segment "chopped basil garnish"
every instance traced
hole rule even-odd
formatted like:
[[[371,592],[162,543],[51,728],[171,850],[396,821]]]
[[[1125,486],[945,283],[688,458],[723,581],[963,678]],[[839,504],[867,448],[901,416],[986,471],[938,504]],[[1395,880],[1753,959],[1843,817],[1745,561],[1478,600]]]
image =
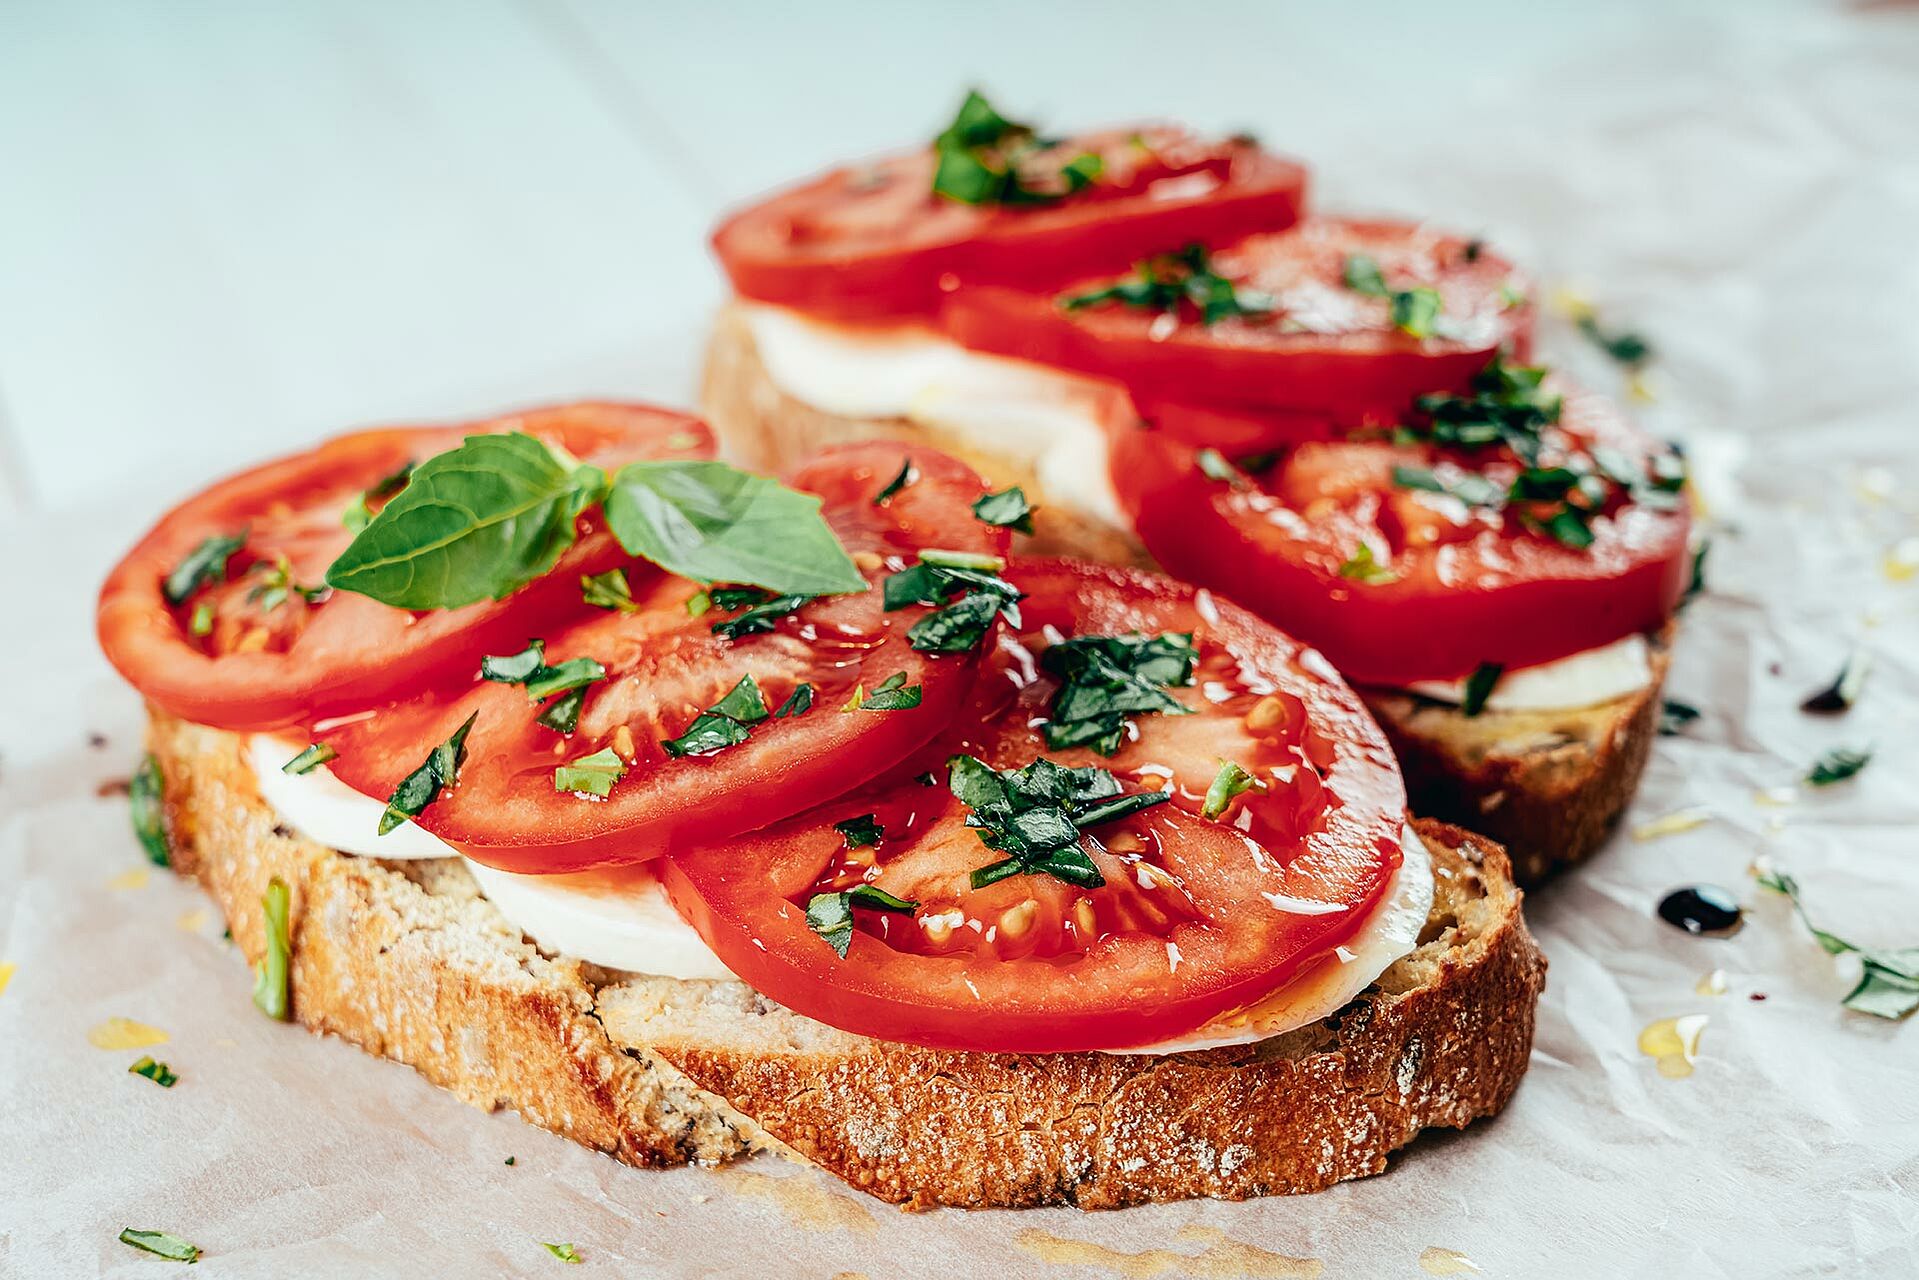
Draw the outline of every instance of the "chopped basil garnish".
[[[1656,732],[1661,736],[1679,736],[1687,726],[1699,719],[1702,713],[1694,706],[1672,699],[1663,699]]]
[[[1157,636],[1078,636],[1051,646],[1041,655],[1041,667],[1061,680],[1054,694],[1045,731],[1048,746],[1056,749],[1087,745],[1108,756],[1118,750],[1132,716],[1155,713],[1177,715],[1191,714],[1190,709],[1166,692],[1167,688],[1191,685],[1198,656],[1190,633],[1167,633]]]
[[[351,532],[357,534],[373,519],[370,503],[390,498],[406,485],[416,464],[410,459],[396,470],[360,494],[344,513],[342,523]]]
[[[214,620],[214,613],[210,602],[202,601],[196,605],[189,622],[189,631],[194,636],[203,637],[211,633]]]
[[[887,577],[883,585],[883,607],[890,612],[914,604],[944,605],[915,622],[908,630],[908,644],[917,651],[937,653],[962,653],[977,648],[997,616],[1004,616],[1011,625],[1019,625],[1018,601],[1024,596],[997,572],[1004,565],[1000,558],[929,549],[921,554],[919,563]],[[961,593],[955,602],[944,604],[954,593]]]
[[[1201,812],[1202,817],[1216,820],[1229,809],[1234,799],[1249,790],[1264,790],[1266,784],[1236,763],[1223,760],[1205,796]]]
[[[1856,749],[1840,747],[1826,752],[1813,765],[1804,779],[1810,784],[1817,786],[1828,786],[1852,777],[1866,767],[1872,756],[1871,749]]]
[[[663,747],[673,757],[705,755],[745,742],[750,735],[750,727],[767,719],[769,715],[760,690],[753,676],[749,674],[744,676],[723,698],[697,716],[681,736],[661,742]]]
[[[625,571],[618,567],[597,575],[581,575],[582,599],[587,605],[613,611],[631,613],[637,609]]]
[[[876,507],[885,507],[894,496],[918,478],[910,459],[903,459],[899,472],[876,494],[871,503]]]
[[[265,950],[255,970],[255,982],[252,999],[256,1006],[269,1017],[283,1021],[290,1020],[290,891],[284,880],[274,875],[262,895],[263,924],[265,937]]]
[[[1899,1019],[1919,1008],[1919,947],[1882,950],[1861,948],[1813,925],[1802,904],[1797,880],[1780,870],[1755,870],[1755,876],[1761,887],[1787,896],[1805,926],[1828,955],[1852,954],[1858,956],[1862,966],[1860,980],[1841,1002],[1845,1007],[1880,1018]]]
[[[279,554],[271,564],[259,560],[249,567],[248,574],[259,574],[262,579],[247,592],[247,602],[258,604],[263,613],[272,613],[293,594],[297,594],[310,603],[318,602],[331,592],[329,587],[303,587],[293,581],[291,562],[285,554]]]
[[[1630,368],[1636,368],[1650,359],[1652,352],[1650,344],[1639,334],[1627,331],[1609,333],[1602,328],[1594,314],[1587,309],[1579,315],[1576,322],[1580,331],[1616,361]]]
[[[738,593],[726,588],[716,588],[709,592],[715,606],[724,609],[733,609],[744,603],[748,606],[733,618],[712,624],[711,632],[734,641],[753,634],[773,632],[778,621],[817,597],[803,594],[772,595],[757,588],[742,589],[753,593],[749,601],[741,601]]]
[[[847,956],[854,929],[853,906],[909,914],[918,911],[918,902],[900,898],[871,884],[860,884],[846,891],[814,894],[809,901],[805,917],[809,927],[830,945],[841,960]]]
[[[1015,874],[1047,874],[1080,887],[1095,888],[1106,882],[1079,842],[1081,831],[1167,801],[1171,795],[1163,791],[1124,793],[1111,772],[1094,767],[1068,768],[1042,757],[1017,770],[999,772],[970,755],[955,755],[948,760],[951,793],[971,810],[965,824],[978,830],[983,844],[1008,856],[971,873],[970,884],[979,889]]]
[[[1476,717],[1484,710],[1486,702],[1503,673],[1504,668],[1502,664],[1482,663],[1466,680],[1460,707],[1461,713],[1467,717]]]
[[[834,823],[834,828],[841,833],[846,849],[878,845],[885,834],[875,815],[870,813]]]
[[[170,865],[170,847],[165,823],[164,780],[156,757],[150,753],[145,755],[129,780],[128,791],[131,821],[135,835],[149,859],[155,865],[164,867]]]
[[[984,523],[998,527],[1007,527],[1021,533],[1032,534],[1034,527],[1032,518],[1034,509],[1019,486],[1013,486],[1001,491],[985,494],[970,506],[976,518]]]
[[[129,1067],[129,1073],[142,1076],[165,1088],[172,1088],[180,1078],[164,1063],[156,1060],[150,1056],[144,1056]]]
[[[542,726],[553,730],[565,736],[569,736],[576,731],[583,706],[586,690],[584,686],[574,689],[548,704],[535,719]]]
[[[576,518],[588,505],[602,501],[608,526],[627,552],[699,581],[744,582],[779,592],[837,593],[862,590],[866,584],[819,514],[819,500],[714,461],[642,461],[623,466],[610,480],[600,468],[577,462],[524,433],[470,436],[460,447],[421,463],[403,490],[372,519],[328,570],[327,584],[407,609],[454,608],[486,598],[499,599],[549,570],[576,538]]]
[[[531,700],[538,701],[560,693],[577,690],[604,679],[607,673],[604,665],[591,657],[577,657],[553,666],[543,666],[524,681],[524,686]]]
[[[459,769],[465,758],[465,740],[477,717],[477,710],[444,742],[433,748],[424,761],[398,785],[389,799],[379,822],[377,834],[384,836],[420,813],[437,799],[443,789],[456,783]]]
[[[785,718],[802,714],[810,710],[814,699],[814,688],[810,683],[802,682],[795,687],[789,696],[773,714],[773,718]]]
[[[198,1246],[178,1236],[162,1231],[141,1230],[128,1227],[119,1232],[118,1241],[134,1248],[174,1261],[193,1263],[198,1260],[202,1252]]]
[[[584,1261],[572,1243],[568,1242],[562,1243],[540,1242],[549,1253],[563,1262],[571,1264],[578,1264]]]
[[[842,711],[890,711],[912,709],[920,705],[923,694],[923,685],[906,686],[906,673],[900,672],[887,677],[869,694],[861,687],[856,687],[848,703],[842,707]]]
[[[626,772],[626,764],[610,746],[596,752],[555,768],[553,778],[554,790],[581,795],[589,794],[603,799]]]
[[[932,188],[934,194],[968,204],[1032,205],[1053,202],[1084,189],[1103,172],[1103,159],[1092,153],[1077,154],[1061,164],[1056,181],[1022,170],[1032,157],[1055,150],[1056,142],[1038,138],[1029,126],[1003,118],[979,92],[970,90],[952,123],[935,139],[936,169]]]
[[[1343,281],[1348,288],[1363,295],[1387,299],[1394,325],[1411,336],[1425,338],[1433,335],[1441,310],[1441,298],[1433,288],[1421,286],[1406,290],[1390,289],[1376,259],[1367,254],[1349,254],[1344,262]]]
[[[1059,297],[1058,305],[1069,312],[1111,302],[1139,309],[1177,316],[1190,315],[1205,327],[1231,317],[1253,318],[1267,316],[1276,308],[1275,300],[1262,292],[1240,288],[1213,270],[1208,252],[1202,245],[1192,244],[1178,251],[1157,255],[1137,263],[1133,275],[1098,289]]]
[[[1371,545],[1362,540],[1357,546],[1353,555],[1341,565],[1338,571],[1341,577],[1371,585],[1383,585],[1397,581],[1399,575],[1376,560]]]
[[[1439,445],[1468,448],[1505,444],[1529,466],[1537,464],[1543,431],[1560,420],[1562,400],[1543,391],[1546,367],[1515,365],[1498,356],[1470,381],[1471,394],[1434,393],[1417,397],[1414,406],[1426,420],[1423,437]]]
[[[517,654],[504,656],[482,656],[479,676],[484,680],[509,684],[523,684],[544,667],[544,640],[532,639],[524,650]]]
[[[1830,685],[1805,699],[1799,706],[1802,711],[1817,714],[1839,714],[1851,708],[1859,698],[1871,666],[1870,654],[1862,650],[1855,650],[1849,655],[1837,676]]]
[[[303,775],[337,758],[337,751],[331,745],[318,743],[308,746],[282,766],[282,773],[290,775]]]
[[[176,606],[183,603],[202,587],[226,578],[228,561],[244,546],[249,531],[243,528],[238,533],[208,536],[170,572],[163,583],[163,594],[168,603]]]
[[[583,704],[586,687],[605,678],[607,673],[604,665],[588,656],[570,659],[555,666],[548,666],[544,660],[544,641],[536,638],[529,641],[526,649],[515,655],[482,657],[480,677],[491,682],[522,685],[534,702],[558,695],[536,718],[536,723],[566,735],[575,732]]]

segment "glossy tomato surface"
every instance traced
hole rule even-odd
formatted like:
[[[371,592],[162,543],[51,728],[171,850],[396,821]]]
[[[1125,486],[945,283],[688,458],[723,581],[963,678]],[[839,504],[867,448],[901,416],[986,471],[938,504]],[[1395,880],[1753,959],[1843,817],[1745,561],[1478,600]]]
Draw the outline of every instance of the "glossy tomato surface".
[[[1681,494],[1658,506],[1615,493],[1591,520],[1591,546],[1568,546],[1526,519],[1540,514],[1519,503],[1471,507],[1451,494],[1406,487],[1397,476],[1429,470],[1454,488],[1473,475],[1503,495],[1523,466],[1498,450],[1491,459],[1425,443],[1395,444],[1383,439],[1306,443],[1284,450],[1266,470],[1222,479],[1207,474],[1193,446],[1160,430],[1117,433],[1111,465],[1115,487],[1149,550],[1169,571],[1218,590],[1315,646],[1354,683],[1395,686],[1465,677],[1485,662],[1516,668],[1546,662],[1656,627],[1669,617],[1687,581],[1689,509]],[[1543,462],[1598,447],[1617,451],[1643,472],[1662,449],[1596,394],[1569,392]]]
[[[1303,647],[1242,610],[1156,575],[1056,561],[1019,562],[1009,574],[1027,594],[1021,631],[1003,636],[968,709],[947,733],[883,779],[731,843],[673,853],[661,870],[675,904],[731,969],[760,992],[822,1022],[878,1038],[932,1046],[1011,1052],[1055,1052],[1151,1045],[1268,994],[1353,933],[1399,867],[1405,816],[1404,786],[1384,738],[1353,692]],[[1043,759],[1110,770],[1124,793],[1169,791],[1171,800],[1084,831],[1078,839],[1104,881],[1091,888],[1043,874],[1019,873],[975,889],[970,873],[999,861],[948,787],[948,759],[959,753],[1006,771]],[[1168,690],[1191,714],[1141,713],[1111,757],[1085,746],[1049,750],[1041,726],[1053,713],[1061,679],[1047,668],[1046,650],[1065,638],[1191,633],[1198,656],[1192,683]],[[813,896],[870,884],[918,906],[911,914],[854,907],[855,929],[843,959],[805,920]],[[1212,819],[1201,812],[1223,759],[1238,764],[1259,781]],[[871,816],[881,835],[857,848],[835,825]]]
[[[734,213],[714,233],[713,245],[736,291],[744,297],[839,319],[929,315],[944,293],[965,283],[1011,283],[1043,288],[1092,271],[1121,269],[1134,258],[1195,240],[1220,244],[1252,232],[1290,226],[1304,208],[1306,170],[1243,141],[1211,141],[1170,126],[1105,131],[1064,139],[1045,153],[1059,164],[1088,153],[1101,157],[1101,174],[1086,189],[1056,202],[1032,205],[968,205],[933,193],[936,156],[931,148],[841,168]]]
[[[338,752],[330,767],[342,781],[381,800],[471,717],[458,781],[415,818],[419,825],[482,862],[515,872],[563,872],[653,859],[679,841],[717,838],[775,821],[881,772],[943,728],[969,693],[980,654],[933,655],[911,649],[905,632],[928,608],[884,611],[878,583],[929,547],[993,556],[1005,551],[1008,533],[977,521],[969,507],[985,490],[972,470],[938,453],[877,442],[828,451],[794,474],[792,485],[821,495],[825,517],[875,589],[813,600],[759,632],[732,638],[713,629],[737,611],[689,606],[701,586],[640,563],[627,568],[635,609],[627,613],[580,606],[542,632],[516,635],[501,657],[538,638],[549,666],[587,657],[603,665],[606,677],[587,686],[575,731],[567,735],[538,721],[542,705],[519,686],[467,678],[312,728],[312,736]],[[805,710],[759,720],[742,743],[703,753],[677,756],[665,748],[750,674],[767,713],[781,709],[805,685]],[[624,771],[603,798],[556,789],[555,768],[610,748]],[[870,697],[890,680],[919,692],[918,706],[894,710],[847,709],[858,690]],[[880,506],[874,500],[910,459],[913,479]]]
[[[581,537],[547,576],[503,600],[417,615],[355,594],[320,591],[328,567],[353,538],[342,518],[363,494],[393,479],[391,491],[368,499],[373,510],[396,492],[399,469],[456,447],[467,434],[523,431],[609,469],[633,459],[710,458],[712,438],[704,423],[684,415],[636,405],[585,403],[533,411],[461,426],[381,429],[354,433],[225,479],[170,511],[113,570],[102,589],[96,623],[108,659],[149,699],[182,718],[223,728],[268,729],[329,711],[360,707],[450,667],[467,667],[486,646],[518,641],[534,616],[578,601],[580,575],[601,572],[625,557],[616,542],[589,517],[581,519]],[[175,603],[165,593],[167,576],[209,538],[245,535],[220,577]]]
[[[1192,302],[1164,312],[1112,300],[1070,309],[1064,302],[1123,280],[1117,272],[1051,290],[1005,287],[963,289],[945,300],[941,322],[962,345],[1114,378],[1142,399],[1282,409],[1338,416],[1352,425],[1403,411],[1418,393],[1463,389],[1501,347],[1523,360],[1529,350],[1533,325],[1529,286],[1510,264],[1476,242],[1411,223],[1313,218],[1285,232],[1252,236],[1210,255],[1210,270],[1232,284],[1240,300],[1259,299],[1263,314],[1227,316],[1206,324]],[[1437,292],[1441,309],[1429,336],[1414,337],[1395,324],[1392,298],[1363,292],[1346,284],[1347,262],[1358,255],[1375,262],[1387,293],[1424,288]]]

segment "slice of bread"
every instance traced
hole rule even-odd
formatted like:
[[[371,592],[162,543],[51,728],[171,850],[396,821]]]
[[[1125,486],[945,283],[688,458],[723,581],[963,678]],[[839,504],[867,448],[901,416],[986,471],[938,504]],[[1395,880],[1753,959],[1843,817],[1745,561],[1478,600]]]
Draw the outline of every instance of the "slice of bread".
[[[1654,683],[1644,691],[1595,706],[1567,712],[1488,712],[1470,719],[1453,707],[1390,689],[1359,689],[1400,754],[1415,812],[1454,822],[1494,838],[1509,849],[1519,884],[1535,885],[1553,871],[1584,859],[1602,843],[1635,791],[1656,731],[1671,630],[1654,640]],[[708,348],[701,404],[725,454],[751,467],[782,474],[818,448],[873,437],[917,440],[962,457],[996,487],[1018,483],[1039,508],[1033,537],[1016,540],[1016,551],[1068,555],[1126,565],[1155,566],[1134,535],[1083,511],[1056,503],[1027,467],[906,419],[854,419],[821,412],[783,392],[771,379],[738,306],[722,310]]]
[[[740,983],[622,976],[537,950],[484,899],[459,861],[398,862],[356,858],[313,844],[276,821],[245,762],[242,736],[154,714],[148,741],[162,771],[174,869],[199,880],[224,911],[240,951],[256,962],[266,946],[260,897],[274,875],[291,886],[291,1008],[299,1022],[403,1063],[480,1108],[512,1107],[530,1121],[635,1165],[723,1162],[759,1149],[790,1149],[876,1196],[914,1206],[1118,1205],[1199,1196],[1230,1198],[1311,1191],[1384,1169],[1388,1155],[1428,1127],[1458,1127],[1503,1108],[1526,1069],[1546,964],[1525,927],[1505,856],[1497,847],[1439,823],[1418,825],[1435,858],[1436,900],[1418,947],[1333,1018],[1255,1045],[1162,1057],[1090,1054],[1023,1056],[933,1051],[844,1034],[771,1003]]]

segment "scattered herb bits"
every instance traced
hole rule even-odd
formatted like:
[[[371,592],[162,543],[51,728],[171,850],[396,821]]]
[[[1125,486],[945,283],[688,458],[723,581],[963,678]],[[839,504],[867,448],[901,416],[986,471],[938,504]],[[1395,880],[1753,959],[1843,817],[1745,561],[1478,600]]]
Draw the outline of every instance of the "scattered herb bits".
[[[1659,736],[1677,736],[1702,716],[1700,710],[1692,705],[1673,699],[1663,699],[1657,727]]]
[[[976,518],[988,525],[1010,528],[1017,532],[1029,534],[1034,532],[1033,517],[1034,507],[1030,504],[1021,488],[1016,486],[998,492],[986,494],[972,504],[971,508]]]
[[[879,845],[885,833],[875,814],[870,813],[833,823],[834,829],[841,834],[846,850]]]
[[[226,579],[228,561],[244,547],[249,532],[244,528],[234,534],[209,536],[194,548],[168,575],[163,584],[163,594],[169,604],[179,606],[203,587]]]
[[[1852,777],[1865,768],[1872,758],[1871,749],[1856,749],[1840,747],[1827,752],[1815,761],[1804,780],[1812,786],[1828,786]]]
[[[1081,832],[1170,800],[1165,791],[1125,793],[1111,772],[1093,767],[1068,768],[1042,757],[1019,769],[1001,772],[970,755],[956,755],[948,760],[950,790],[970,811],[965,824],[978,830],[983,844],[1008,856],[972,872],[970,880],[976,890],[1017,874],[1046,874],[1082,888],[1096,888],[1106,882],[1080,841]]]
[[[128,790],[131,821],[135,835],[150,861],[157,866],[169,866],[170,850],[164,818],[164,780],[156,757],[150,753],[145,755],[129,781]]]
[[[262,958],[255,968],[254,1003],[266,1016],[283,1021],[290,1020],[290,891],[285,881],[276,875],[270,881],[261,899],[266,946]]]
[[[129,1067],[129,1073],[145,1077],[164,1088],[172,1088],[178,1081],[179,1077],[164,1063],[156,1060],[150,1056],[144,1056]]]
[[[625,569],[616,568],[597,575],[581,575],[582,600],[589,606],[625,613],[635,612],[638,606],[633,599]]]
[[[845,891],[815,894],[809,901],[806,912],[807,925],[832,947],[839,958],[844,959],[848,952],[854,930],[853,906],[858,906],[870,909],[907,914],[916,913],[919,903],[900,898],[873,885],[862,884]]]
[[[1368,585],[1383,585],[1398,581],[1398,575],[1385,565],[1378,562],[1369,543],[1361,541],[1352,556],[1340,566],[1339,573],[1341,577]]]
[[[189,1241],[167,1232],[135,1229],[127,1226],[118,1235],[119,1241],[136,1249],[173,1261],[188,1263],[195,1263],[202,1255],[201,1249]]]
[[[767,719],[769,714],[759,687],[751,674],[745,676],[718,702],[698,715],[679,737],[662,741],[662,747],[674,757],[707,755],[745,742],[750,735],[751,727]]]
[[[421,813],[440,796],[443,789],[456,784],[459,769],[465,758],[465,741],[477,717],[477,710],[444,742],[435,747],[421,764],[398,785],[390,797],[378,825],[377,834],[384,836]]]
[[[304,775],[336,758],[338,752],[330,745],[317,743],[308,746],[282,766],[282,773],[290,775]]]
[[[889,504],[890,500],[912,483],[917,478],[911,459],[903,459],[899,470],[890,481],[878,491],[871,503],[876,507],[883,507]]]
[[[1190,315],[1205,327],[1229,318],[1266,317],[1276,308],[1275,299],[1261,292],[1236,286],[1232,281],[1214,271],[1206,248],[1194,243],[1178,251],[1155,256],[1138,263],[1133,275],[1110,285],[1079,294],[1061,295],[1057,304],[1068,312],[1108,303],[1174,316]]]
[[[605,798],[626,771],[626,764],[610,746],[555,768],[553,778],[554,790],[582,796]]]
[[[541,1242],[543,1248],[562,1262],[572,1264],[581,1264],[584,1260],[572,1243]]]
[[[1045,728],[1048,746],[1056,750],[1085,744],[1108,756],[1118,750],[1134,717],[1143,714],[1189,715],[1191,711],[1167,690],[1192,684],[1198,656],[1190,633],[1164,633],[1158,636],[1078,636],[1049,647],[1041,658],[1042,668],[1060,679]]]
[[[1248,791],[1265,789],[1265,784],[1237,763],[1223,760],[1204,798],[1200,815],[1215,821],[1224,815],[1237,797]]]

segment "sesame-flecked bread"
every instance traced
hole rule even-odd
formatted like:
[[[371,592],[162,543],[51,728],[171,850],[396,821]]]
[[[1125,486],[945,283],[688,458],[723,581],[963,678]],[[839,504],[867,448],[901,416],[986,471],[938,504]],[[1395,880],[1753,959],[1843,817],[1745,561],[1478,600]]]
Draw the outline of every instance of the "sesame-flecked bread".
[[[291,1008],[297,1021],[403,1063],[480,1108],[512,1107],[533,1122],[634,1165],[717,1163],[781,1144],[871,1194],[912,1206],[1118,1205],[1201,1196],[1228,1198],[1311,1191],[1384,1169],[1388,1155],[1428,1127],[1459,1127],[1506,1105],[1526,1067],[1546,964],[1525,927],[1505,855],[1494,845],[1437,822],[1417,825],[1435,861],[1436,899],[1418,947],[1333,1018],[1254,1045],[1161,1057],[1084,1054],[1021,1056],[929,1050],[846,1034],[778,1006],[739,983],[612,975],[566,957],[544,955],[506,922],[457,861],[394,862],[351,857],[312,843],[281,825],[259,795],[238,735],[186,723],[154,711],[148,741],[161,770],[174,869],[201,882],[226,914],[235,941],[251,962],[265,950],[261,895],[274,875],[291,886]]]
[[[1451,706],[1390,689],[1359,689],[1400,755],[1414,810],[1487,835],[1508,848],[1519,884],[1536,885],[1554,871],[1587,858],[1604,840],[1635,791],[1655,734],[1671,629],[1654,643],[1654,682],[1647,690],[1597,706],[1562,712],[1488,712],[1470,719]],[[785,393],[772,382],[738,307],[723,308],[708,347],[701,404],[724,453],[747,466],[782,474],[812,452],[829,445],[879,437],[919,441],[962,458],[996,487],[1018,483],[1038,507],[1035,532],[1018,550],[1153,568],[1153,559],[1132,533],[1052,499],[1028,466],[904,419],[853,419],[822,412]]]

